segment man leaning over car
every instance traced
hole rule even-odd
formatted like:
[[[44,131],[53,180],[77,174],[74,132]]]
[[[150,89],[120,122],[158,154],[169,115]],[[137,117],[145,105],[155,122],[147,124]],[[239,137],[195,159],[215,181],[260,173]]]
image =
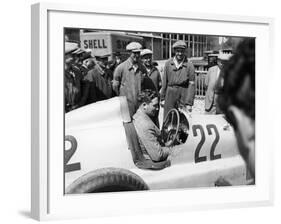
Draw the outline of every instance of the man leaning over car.
[[[144,156],[146,158],[156,162],[163,161],[167,159],[171,152],[171,147],[166,147],[164,143],[161,138],[161,132],[152,120],[155,115],[159,109],[159,98],[157,93],[152,90],[147,89],[142,91],[138,96],[138,100],[139,106],[137,111],[133,117],[133,123],[135,127],[137,133],[139,137],[140,146]],[[169,143],[165,144],[169,146]]]

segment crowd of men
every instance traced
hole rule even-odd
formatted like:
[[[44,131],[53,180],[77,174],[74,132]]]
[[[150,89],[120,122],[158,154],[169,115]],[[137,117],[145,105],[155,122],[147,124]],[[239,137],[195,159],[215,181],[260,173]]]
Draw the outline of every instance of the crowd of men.
[[[121,62],[119,54],[115,54],[114,60],[108,61],[109,55],[99,55],[94,52],[83,51],[72,43],[66,43],[65,52],[65,113],[79,107],[116,96],[126,96],[130,115],[133,119],[134,125],[139,136],[142,150],[152,161],[162,161],[167,159],[171,151],[170,145],[162,142],[158,121],[159,103],[164,105],[164,118],[171,108],[180,108],[191,112],[195,95],[195,69],[185,56],[186,43],[180,40],[173,44],[174,56],[165,63],[164,72],[162,79],[158,70],[152,63],[153,52],[149,49],[142,49],[141,43],[131,42],[126,46],[129,56],[126,61]],[[247,39],[238,46],[236,54],[232,57],[224,68],[218,59],[218,64],[209,68],[206,78],[205,83],[207,89],[205,101],[205,111],[212,114],[218,112],[217,106],[225,114],[227,119],[234,127],[241,154],[247,163],[253,176],[255,175],[255,40]]]
[[[227,120],[234,128],[239,150],[248,167],[250,173],[254,180],[248,184],[255,184],[255,41],[252,37],[240,43],[235,54],[231,57],[229,62],[222,68],[220,77],[223,77],[222,84],[218,84],[219,92],[213,93],[218,95],[214,101],[210,104],[215,104],[225,115]],[[169,160],[169,156],[173,153],[174,147],[168,142],[162,142],[161,133],[153,121],[153,119],[159,107],[158,97],[153,90],[143,90],[140,95],[138,109],[133,117],[133,121],[140,140],[140,144],[144,155],[147,155],[147,158],[157,162],[162,161]],[[226,186],[232,184],[220,177],[216,182],[216,186]],[[213,80],[218,79],[217,73],[220,68],[213,68],[214,72],[209,72],[216,76]],[[213,86],[212,82],[207,81]]]
[[[190,111],[192,107],[195,95],[195,70],[192,64],[187,59],[185,52],[187,46],[185,42],[180,40],[173,44],[173,48],[175,56],[166,62],[162,79],[159,71],[154,65],[152,60],[153,52],[149,49],[143,49],[141,44],[137,42],[131,42],[126,47],[129,56],[125,61],[121,62],[119,54],[115,54],[113,60],[108,60],[110,55],[102,54],[98,54],[95,52],[85,51],[77,47],[74,43],[66,42],[65,53],[65,113],[85,105],[116,96],[125,96],[127,99],[130,115],[133,116],[137,109],[138,95],[144,90],[149,89],[154,91],[159,95],[164,107],[164,117],[171,108],[179,107]],[[156,113],[155,122],[158,122],[157,117]]]

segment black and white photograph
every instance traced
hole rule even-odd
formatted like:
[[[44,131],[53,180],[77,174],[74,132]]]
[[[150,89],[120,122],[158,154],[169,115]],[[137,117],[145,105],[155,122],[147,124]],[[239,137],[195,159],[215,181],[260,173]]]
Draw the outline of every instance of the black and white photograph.
[[[118,30],[106,30],[75,27],[64,27],[64,49],[60,49],[64,57],[64,68],[62,68],[64,77],[64,150],[64,174],[64,195],[73,194],[155,190],[167,190],[191,188],[207,188],[255,185],[255,65],[256,38],[244,36],[210,35],[189,33],[157,32]]]

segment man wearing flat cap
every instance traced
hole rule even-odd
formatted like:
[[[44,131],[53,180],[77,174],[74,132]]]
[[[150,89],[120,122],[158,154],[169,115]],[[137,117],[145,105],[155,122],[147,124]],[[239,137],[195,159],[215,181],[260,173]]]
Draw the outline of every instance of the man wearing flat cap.
[[[143,84],[143,89],[145,90],[149,89],[156,92],[157,94],[158,95],[159,95],[159,91],[161,87],[161,76],[159,71],[152,63],[152,58],[153,52],[149,49],[145,49],[140,52],[141,60],[145,68],[147,73],[146,74],[144,77]],[[151,118],[156,126],[159,127],[159,121],[158,119],[159,111],[158,109],[155,113],[155,116],[151,117]]]
[[[140,54],[142,62],[147,72],[146,76],[144,77],[148,78],[144,80],[144,89],[148,89],[155,90],[158,94],[161,87],[161,76],[159,71],[152,63],[152,58],[153,52],[149,49],[143,49]]]
[[[82,100],[81,89],[82,85],[83,77],[79,69],[74,65],[74,61],[73,52],[75,52],[78,48],[78,44],[70,42],[66,42],[65,45],[65,65],[64,76],[64,80],[65,88],[64,86],[65,104],[65,112],[68,112],[81,106],[83,106],[82,105],[81,98]]]
[[[220,112],[218,106],[217,108],[218,89],[218,85],[219,87],[221,81],[220,74],[223,67],[223,64],[224,58],[219,55],[217,57],[216,63],[208,69],[208,70],[204,83],[204,85],[207,90],[206,89],[205,100],[205,114],[216,114]]]
[[[85,82],[86,82],[84,89],[84,90],[86,97],[84,100],[86,101],[86,104],[94,103],[95,102],[108,99],[112,97],[113,97],[112,83],[111,85],[113,75],[111,70],[107,68],[108,58],[111,55],[105,54],[94,54],[97,63],[96,64],[94,68],[88,72],[85,78]]]
[[[143,78],[146,73],[146,69],[142,64],[140,60],[140,54],[142,46],[139,42],[130,42],[126,47],[126,49],[130,54],[129,58],[125,61],[117,66],[114,72],[113,79],[113,89],[116,95],[122,96],[126,96],[129,108],[130,115],[133,116],[137,109],[137,99],[138,95],[142,89]]]
[[[179,40],[173,44],[173,48],[175,55],[174,57],[168,60],[165,64],[164,68],[164,72],[162,81],[161,98],[162,101],[165,100],[164,109],[164,119],[168,112],[173,108],[179,107],[188,111],[191,112],[194,100],[195,94],[195,70],[193,65],[187,59],[185,55],[185,51],[187,47],[185,41]]]

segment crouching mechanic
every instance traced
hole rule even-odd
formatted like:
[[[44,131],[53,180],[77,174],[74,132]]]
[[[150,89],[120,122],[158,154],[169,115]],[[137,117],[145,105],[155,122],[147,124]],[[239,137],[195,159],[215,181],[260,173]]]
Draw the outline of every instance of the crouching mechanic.
[[[154,122],[153,123],[153,118],[159,109],[159,97],[157,93],[152,90],[147,89],[140,92],[138,96],[138,108],[137,112],[133,115],[133,121],[136,131],[138,135],[141,149],[145,158],[157,162],[167,160],[167,159],[171,152],[171,147],[166,147],[161,138],[161,132]],[[169,141],[166,145],[170,145]]]

